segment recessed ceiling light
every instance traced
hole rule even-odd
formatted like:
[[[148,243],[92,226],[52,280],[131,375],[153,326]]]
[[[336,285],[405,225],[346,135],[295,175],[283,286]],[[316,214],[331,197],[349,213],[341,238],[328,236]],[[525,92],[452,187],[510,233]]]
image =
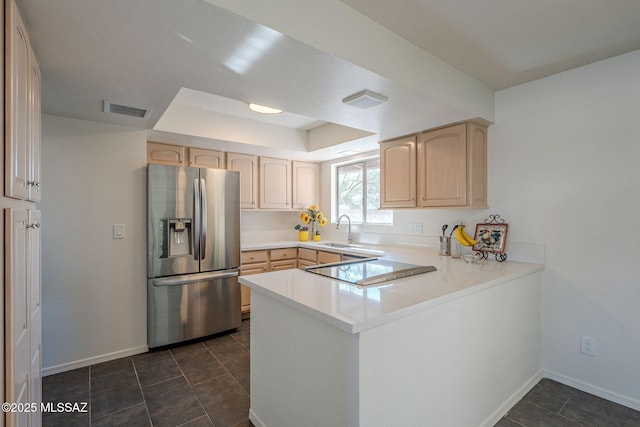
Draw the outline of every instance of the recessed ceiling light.
[[[253,103],[249,103],[249,108],[254,111],[259,113],[266,114],[278,114],[283,112],[283,110],[265,106]]]
[[[343,103],[351,105],[360,108],[367,109],[385,102],[388,100],[388,97],[368,90],[364,90],[347,97],[342,100]]]

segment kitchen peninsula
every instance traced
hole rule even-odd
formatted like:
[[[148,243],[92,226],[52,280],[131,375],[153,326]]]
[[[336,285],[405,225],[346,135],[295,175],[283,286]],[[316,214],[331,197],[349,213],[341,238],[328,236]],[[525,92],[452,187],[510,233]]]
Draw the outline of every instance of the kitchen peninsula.
[[[437,271],[368,287],[361,287],[296,269],[240,277],[240,282],[251,288],[251,401],[250,418],[256,426],[387,426],[392,425],[467,426],[492,425],[540,379],[540,281],[543,265],[509,261],[501,263],[490,260],[471,265],[449,257],[440,257],[433,251],[384,246],[382,259],[435,266]]]

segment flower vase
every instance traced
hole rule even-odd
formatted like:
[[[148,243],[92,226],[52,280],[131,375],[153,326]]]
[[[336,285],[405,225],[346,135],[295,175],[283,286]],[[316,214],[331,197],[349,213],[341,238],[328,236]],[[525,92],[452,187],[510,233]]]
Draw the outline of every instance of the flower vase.
[[[319,234],[314,234],[312,237],[313,241],[316,242],[320,242],[321,240],[321,235]]]
[[[301,241],[308,241],[309,239],[309,231],[298,231],[298,240]]]

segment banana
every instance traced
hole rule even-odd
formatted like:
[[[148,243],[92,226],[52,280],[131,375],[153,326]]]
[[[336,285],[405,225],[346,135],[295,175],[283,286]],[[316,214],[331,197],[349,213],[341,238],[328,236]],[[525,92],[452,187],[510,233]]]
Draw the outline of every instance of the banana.
[[[464,230],[465,225],[460,225],[454,232],[455,237],[456,239],[461,245],[469,247],[477,244],[477,241],[470,237]]]
[[[476,245],[478,242],[473,238],[469,235],[468,235],[464,229],[464,226],[462,226],[462,228],[461,233],[464,237],[470,244],[470,246]]]

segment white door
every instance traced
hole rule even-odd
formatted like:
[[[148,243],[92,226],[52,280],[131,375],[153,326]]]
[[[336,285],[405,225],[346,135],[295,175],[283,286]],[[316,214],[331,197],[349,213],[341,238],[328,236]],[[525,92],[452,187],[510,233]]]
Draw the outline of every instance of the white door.
[[[30,345],[29,316],[28,304],[30,300],[27,284],[27,238],[28,210],[22,210],[6,209],[6,237],[7,243],[5,264],[6,268],[5,299],[5,364],[5,401],[13,403],[27,403],[29,398]],[[27,412],[6,412],[6,426],[20,426],[27,425]]]
[[[41,212],[36,210],[6,209],[5,224],[7,246],[5,256],[6,273],[5,294],[5,356],[5,393],[7,402],[40,404],[42,394],[41,355],[41,327],[40,230]],[[37,427],[41,425],[41,415],[39,411],[31,412],[7,412],[6,417],[6,426],[32,426]]]
[[[41,212],[37,210],[29,210],[29,216],[27,228],[27,259],[28,263],[27,278],[27,285],[29,301],[28,309],[29,313],[30,351],[30,365],[28,395],[30,403],[40,403],[42,399],[42,353],[41,348],[42,344],[41,307],[41,234],[40,230],[41,218]],[[41,414],[38,407],[38,411],[30,413],[30,427],[37,427],[41,426]]]

